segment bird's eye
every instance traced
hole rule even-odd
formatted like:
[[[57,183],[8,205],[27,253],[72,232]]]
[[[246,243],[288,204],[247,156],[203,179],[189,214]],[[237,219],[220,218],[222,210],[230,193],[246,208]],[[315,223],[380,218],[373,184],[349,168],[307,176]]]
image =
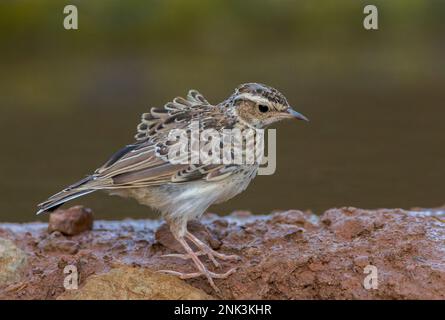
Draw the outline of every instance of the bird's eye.
[[[258,105],[258,108],[260,112],[265,113],[269,111],[269,107],[265,105]]]

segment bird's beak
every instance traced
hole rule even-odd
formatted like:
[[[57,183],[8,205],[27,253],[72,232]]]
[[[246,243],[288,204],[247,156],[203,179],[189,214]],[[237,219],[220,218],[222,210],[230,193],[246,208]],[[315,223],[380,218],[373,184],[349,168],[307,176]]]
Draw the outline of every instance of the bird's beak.
[[[303,120],[309,122],[309,119],[300,113],[294,110],[293,110],[290,106],[286,111],[291,118],[296,118],[294,119]]]

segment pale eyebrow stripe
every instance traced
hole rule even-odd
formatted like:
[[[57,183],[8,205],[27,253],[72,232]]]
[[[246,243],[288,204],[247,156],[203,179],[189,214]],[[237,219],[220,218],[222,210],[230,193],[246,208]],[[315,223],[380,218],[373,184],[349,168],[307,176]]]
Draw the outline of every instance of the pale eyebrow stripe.
[[[267,104],[271,103],[268,99],[261,97],[253,95],[250,93],[242,93],[236,97],[237,99],[240,98],[246,98],[246,99],[254,101],[260,103]]]

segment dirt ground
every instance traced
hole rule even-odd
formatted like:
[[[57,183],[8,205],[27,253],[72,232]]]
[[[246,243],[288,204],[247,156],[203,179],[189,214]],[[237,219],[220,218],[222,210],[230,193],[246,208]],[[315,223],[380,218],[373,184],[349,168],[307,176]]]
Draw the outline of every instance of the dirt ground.
[[[163,269],[191,272],[195,271],[191,261],[161,256],[180,250],[163,221],[154,220],[90,221],[91,210],[76,207],[54,213],[48,230],[48,224],[40,223],[16,224],[0,224],[0,299],[276,299],[445,299],[445,209],[414,209],[410,211],[394,209],[367,210],[352,208],[331,209],[319,216],[294,210],[256,217],[247,212],[237,212],[225,217],[207,213],[200,222],[192,221],[188,229],[219,252],[240,255],[241,261],[222,261],[220,268],[214,268],[206,257],[202,259],[208,267],[216,272],[223,272],[238,266],[237,272],[226,279],[214,280],[221,292],[217,294],[203,278],[184,280],[154,272]],[[78,289],[66,289],[67,266],[74,267],[77,272]],[[57,225],[61,221],[68,220],[74,225]],[[68,219],[60,219],[65,214]]]

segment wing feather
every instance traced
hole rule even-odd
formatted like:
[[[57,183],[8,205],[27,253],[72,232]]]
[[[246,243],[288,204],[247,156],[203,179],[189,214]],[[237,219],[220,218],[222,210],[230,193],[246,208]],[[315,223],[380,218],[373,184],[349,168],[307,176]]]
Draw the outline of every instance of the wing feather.
[[[93,176],[94,181],[90,186],[97,188],[105,188],[109,189],[143,187],[168,183],[182,183],[201,179],[212,181],[225,178],[233,173],[236,169],[222,165],[205,165],[201,164],[195,165],[171,163],[168,158],[168,151],[176,144],[169,139],[168,133],[175,128],[184,129],[191,135],[190,123],[198,119],[201,129],[212,128],[219,130],[226,128],[230,125],[224,121],[225,115],[213,106],[196,90],[190,90],[186,99],[179,97],[168,103],[162,108],[152,108],[149,113],[144,113],[141,117],[141,121],[137,127],[136,142],[125,147],[113,155],[103,166],[96,170]]]

